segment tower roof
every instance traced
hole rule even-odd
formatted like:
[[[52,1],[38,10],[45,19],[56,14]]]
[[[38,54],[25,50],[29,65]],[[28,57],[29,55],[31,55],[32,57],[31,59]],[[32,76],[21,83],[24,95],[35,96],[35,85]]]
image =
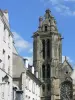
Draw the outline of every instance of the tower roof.
[[[55,16],[52,16],[50,9],[47,9],[45,12],[45,13],[44,17],[39,17],[39,29],[40,31],[44,31],[45,28],[43,27],[47,26],[48,30],[49,31],[56,32],[57,34],[58,29],[57,31],[56,21],[54,17]]]
[[[43,35],[44,32],[44,35],[52,33],[50,34],[57,34],[61,35],[58,33],[58,29],[56,24],[57,24],[55,19],[53,15],[51,13],[50,9],[46,9],[45,13],[43,17],[41,15],[39,18],[39,23],[38,30],[35,32],[34,33],[33,37],[34,36],[40,35],[38,34]],[[40,33],[41,33],[42,34],[40,34]]]
[[[46,19],[50,18],[51,14],[51,12],[48,8],[45,12],[45,19]]]

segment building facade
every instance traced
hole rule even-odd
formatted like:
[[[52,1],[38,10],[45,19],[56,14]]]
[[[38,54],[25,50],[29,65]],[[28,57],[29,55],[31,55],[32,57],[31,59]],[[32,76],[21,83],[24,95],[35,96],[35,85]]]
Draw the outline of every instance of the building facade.
[[[20,56],[17,54],[13,53],[13,83],[16,85],[13,85],[13,94],[16,94],[14,95],[13,96],[13,100],[40,100],[40,87],[41,83],[39,79],[36,77],[35,78],[34,71],[34,67],[29,66],[28,68],[28,63],[26,59],[24,59]],[[18,93],[19,91],[19,95]]]
[[[71,76],[71,74],[73,70],[71,66],[67,60],[65,56],[65,60],[62,64],[62,39],[63,39],[61,35],[58,31],[55,18],[52,15],[50,10],[48,8],[45,13],[44,17],[40,17],[39,20],[39,27],[37,31],[35,33],[34,31],[33,38],[33,65],[35,69],[35,75],[37,72],[39,76],[38,77],[41,81],[43,84],[41,86],[41,100],[60,100],[58,99],[65,100],[72,100],[73,98],[73,86]]]
[[[12,100],[12,50],[13,40],[13,36],[10,30],[9,21],[8,11],[6,10],[0,10],[0,100]]]
[[[26,77],[24,77],[25,75],[25,73],[22,74],[22,81],[23,79],[22,83],[23,81],[22,89],[24,93],[23,96],[24,96],[24,100],[40,100],[40,87],[41,83],[40,80],[38,80],[28,69],[26,72]],[[25,82],[25,83],[24,84],[24,82]],[[25,87],[25,88],[24,89],[24,87]]]

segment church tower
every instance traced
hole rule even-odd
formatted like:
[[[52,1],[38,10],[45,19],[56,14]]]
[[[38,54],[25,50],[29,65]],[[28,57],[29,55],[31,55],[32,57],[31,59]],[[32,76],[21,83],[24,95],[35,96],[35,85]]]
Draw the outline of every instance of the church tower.
[[[58,71],[57,67],[61,62],[62,64],[62,39],[61,34],[59,34],[56,24],[56,22],[55,18],[51,15],[51,12],[48,8],[45,13],[44,17],[40,17],[39,20],[39,25],[38,29],[33,35],[33,65],[35,69],[35,74],[37,75],[38,73],[38,77],[41,81],[43,83],[41,87],[41,99],[44,100],[55,100],[54,97],[56,94],[54,92],[53,83],[52,83],[57,77],[58,79]]]

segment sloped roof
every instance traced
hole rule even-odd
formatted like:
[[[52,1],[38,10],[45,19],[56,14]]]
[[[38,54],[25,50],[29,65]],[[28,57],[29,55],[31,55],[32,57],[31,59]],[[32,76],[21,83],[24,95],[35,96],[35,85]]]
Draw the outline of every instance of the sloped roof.
[[[65,59],[62,65],[63,67],[65,64],[68,65],[71,69],[72,71],[73,69],[71,65],[70,62],[69,63],[67,59]]]
[[[13,78],[20,78],[20,76],[21,76],[23,72],[27,72],[25,73],[36,82],[38,82],[38,84],[41,84],[40,80],[37,78],[36,77],[33,73],[32,75],[32,72],[28,69],[24,67],[24,62],[22,57],[14,53],[13,54]]]
[[[16,77],[20,77],[22,72],[25,72],[24,62],[22,57],[14,53],[13,54],[13,78]]]

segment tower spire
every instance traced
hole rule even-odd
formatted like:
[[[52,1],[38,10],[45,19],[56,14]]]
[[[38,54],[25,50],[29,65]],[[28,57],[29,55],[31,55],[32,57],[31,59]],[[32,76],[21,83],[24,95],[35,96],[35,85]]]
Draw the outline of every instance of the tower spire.
[[[45,12],[45,16],[44,17],[46,18],[40,17],[39,20],[39,30],[34,33],[33,42],[33,65],[35,68],[35,76],[38,71],[38,77],[41,81],[42,83],[43,81],[43,85],[41,85],[41,89],[42,89],[41,93],[41,97],[43,97],[42,100],[53,100],[52,97],[53,99],[56,94],[54,94],[53,90],[53,86],[51,85],[52,79],[54,82],[55,80],[56,82],[55,77],[58,77],[58,71],[56,71],[56,67],[59,62],[63,62],[61,61],[62,57],[61,44],[62,40],[61,42],[60,39],[59,40],[58,42],[57,40],[58,38],[61,38],[61,37],[57,30],[56,22],[54,18],[51,14],[51,12],[48,8]],[[57,60],[54,60],[55,59]]]
[[[50,15],[51,12],[48,8],[45,12],[45,19],[51,18],[50,17],[51,13]]]

